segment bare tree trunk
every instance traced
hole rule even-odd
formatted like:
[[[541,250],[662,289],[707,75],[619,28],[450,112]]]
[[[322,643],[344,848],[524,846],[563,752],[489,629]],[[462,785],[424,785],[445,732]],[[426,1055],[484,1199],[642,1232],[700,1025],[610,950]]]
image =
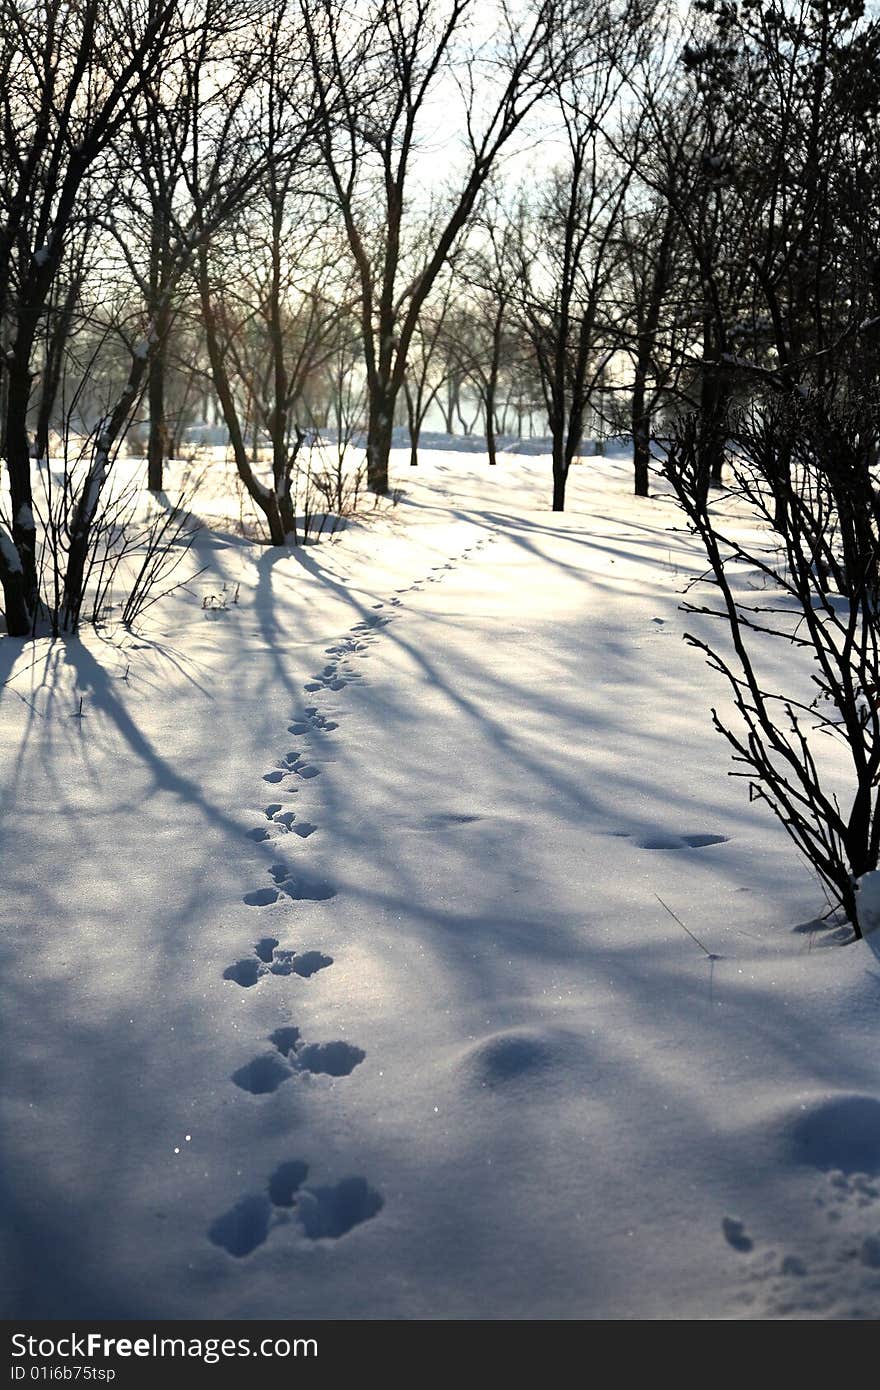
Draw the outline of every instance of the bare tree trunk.
[[[650,444],[650,415],[646,408],[646,388],[644,367],[641,361],[637,359],[631,399],[631,416],[633,447],[634,479],[634,491],[636,496],[649,497]]]
[[[711,329],[707,327],[704,333],[704,363],[702,373],[700,398],[701,432],[700,439],[701,467],[706,477],[718,486],[722,481],[725,447],[725,422],[729,395],[729,391],[719,360],[719,351],[712,340]]]
[[[288,436],[288,405],[289,383],[285,359],[285,345],[282,315],[282,252],[284,199],[276,187],[274,169],[271,174],[271,200],[272,234],[271,253],[272,275],[269,311],[269,336],[271,351],[273,402],[269,423],[272,448],[274,498],[283,535],[282,544],[288,537],[298,543],[295,511],[290,494],[290,475],[292,462]],[[302,437],[297,429],[297,443],[294,455],[298,452]]]
[[[404,390],[407,413],[407,424],[410,441],[410,466],[415,468],[418,464],[418,449],[421,423],[420,412],[420,392],[414,397],[408,380],[404,384]]]
[[[154,493],[162,492],[164,483],[164,467],[168,450],[168,435],[165,405],[170,316],[166,297],[163,293],[163,282],[165,271],[168,231],[162,209],[154,204],[150,232],[150,273],[148,314],[153,327],[155,339],[149,363],[147,391],[148,398],[149,428],[147,457],[148,489]]]
[[[486,429],[486,436],[489,466],[497,465],[497,457],[495,409],[495,383],[490,381],[487,387],[485,395]]]
[[[12,636],[23,637],[29,636],[32,629],[32,615],[27,603],[24,588],[24,576],[20,558],[9,534],[0,522],[0,585],[3,591],[7,632]]]
[[[276,495],[257,480],[250,465],[231,385],[225,366],[211,294],[207,250],[203,245],[199,251],[198,279],[204,331],[213,380],[229,436],[237,469],[249,494],[266,517],[272,544],[283,545],[287,534],[280,512]]]
[[[459,381],[450,375],[447,385],[445,406],[443,410],[446,433],[454,436],[454,418],[455,412],[458,408],[458,398],[460,387]]]
[[[21,577],[13,580],[13,587],[20,596],[13,613],[7,612],[7,628],[11,635],[26,636],[31,631],[38,602],[38,581],[36,565],[36,528],[32,508],[30,443],[27,422],[32,380],[29,368],[30,341],[25,351],[21,347],[20,334],[13,358],[8,365],[8,383],[5,440],[5,448],[11,495],[12,540],[21,562]]]
[[[393,433],[394,398],[389,390],[373,383],[369,395],[369,404],[367,446],[367,482],[369,489],[381,496],[388,493],[389,462]]]
[[[496,444],[496,401],[498,380],[500,367],[502,326],[507,301],[500,301],[498,307],[493,325],[492,348],[490,365],[485,394],[486,428],[487,447],[490,467],[497,464]]]
[[[167,371],[168,327],[167,323],[157,326],[157,341],[154,354],[149,364],[148,381],[149,436],[148,441],[148,489],[155,494],[161,492],[164,485],[164,468],[168,453],[169,440],[166,417],[165,398]]]
[[[564,512],[568,469],[565,456],[565,447],[561,428],[553,430],[553,453],[552,457],[553,479],[553,488],[552,511],[557,512]]]

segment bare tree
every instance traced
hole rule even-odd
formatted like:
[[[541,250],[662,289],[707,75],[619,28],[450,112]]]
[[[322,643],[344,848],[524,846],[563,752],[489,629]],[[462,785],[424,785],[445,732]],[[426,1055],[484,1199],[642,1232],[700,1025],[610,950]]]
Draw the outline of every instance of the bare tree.
[[[877,215],[879,87],[872,78],[880,53],[880,25],[841,0],[818,0],[804,6],[723,9],[686,61],[702,91],[716,98],[729,130],[724,143],[703,150],[706,177],[725,182],[722,265],[711,265],[705,228],[681,215],[710,298],[719,341],[712,366],[724,373],[728,403],[720,416],[713,402],[682,422],[669,453],[667,473],[707,553],[719,603],[693,609],[723,619],[718,643],[690,637],[730,684],[739,723],[713,715],[754,795],[769,804],[859,933],[857,880],[877,867],[880,850],[880,518],[877,465],[880,454],[880,282],[877,252],[866,226]],[[769,638],[788,642],[812,661],[812,700],[794,685],[779,691],[761,671]],[[727,503],[711,498],[710,485],[719,436],[730,440],[729,489],[740,515],[726,519]],[[821,749],[830,737],[844,751],[846,775],[826,764]],[[765,588],[759,600],[741,586],[744,565]]]
[[[689,332],[691,292],[689,258],[685,255],[676,212],[665,199],[635,179],[631,182],[616,238],[619,250],[614,289],[618,305],[616,347],[630,362],[630,374],[624,389],[629,394],[629,425],[632,438],[635,494],[646,498],[649,494],[653,421],[661,405],[675,402],[683,364],[691,347]]]
[[[551,46],[564,14],[570,15],[569,30],[583,49],[618,16],[589,0],[499,0],[494,34],[482,47],[467,43],[468,27],[475,15],[475,0],[370,0],[357,19],[325,0],[310,10],[304,6],[321,115],[320,147],[360,280],[361,316],[369,405],[367,449],[369,487],[382,494],[388,490],[388,464],[396,402],[404,383],[409,350],[423,306],[451,250],[466,225],[497,158],[545,92],[552,65]],[[457,91],[461,99],[459,117],[464,156],[460,171],[450,176],[446,207],[429,238],[411,238],[412,212],[418,201],[413,169],[424,129],[430,127],[438,101],[448,102]]]
[[[302,26],[282,0],[276,0],[262,33],[251,36],[251,49],[260,52],[259,72],[252,72],[245,103],[249,126],[247,142],[262,151],[263,167],[247,209],[243,211],[231,243],[232,255],[203,237],[197,252],[196,279],[209,361],[237,469],[249,495],[265,517],[273,545],[296,539],[296,516],[291,488],[294,466],[303,441],[303,422],[296,414],[308,377],[335,352],[336,319],[341,306],[320,289],[321,261],[315,251],[321,227],[301,188],[310,164],[314,131],[313,91],[308,51]],[[229,146],[208,151],[203,141],[193,160],[191,181],[197,205],[226,179],[237,156]],[[246,446],[246,420],[240,404],[239,384],[250,403],[255,429],[265,428],[271,444],[271,478],[264,482]]]
[[[13,513],[12,535],[5,535],[0,570],[4,585],[8,631],[27,636],[41,615],[35,522],[30,473],[24,469],[31,375],[19,372],[26,344],[31,355],[57,273],[61,252],[77,223],[109,219],[108,207],[124,179],[121,163],[129,149],[128,132],[147,101],[146,85],[158,62],[183,65],[195,103],[199,100],[199,78],[213,62],[228,70],[229,52],[215,50],[218,8],[231,13],[224,0],[206,0],[183,11],[173,6],[162,12],[152,0],[132,33],[125,27],[132,19],[131,7],[58,7],[40,68],[28,69],[33,81],[31,96],[44,121],[28,125],[28,102],[7,106],[7,120],[18,119],[27,156],[14,165],[23,183],[30,177],[24,212],[11,199],[9,205],[21,219],[17,241],[6,226],[7,251],[13,277],[6,304],[6,323],[12,324],[13,346],[6,358],[7,375],[5,452],[10,473]],[[117,327],[126,344],[128,361],[93,432],[89,466],[64,481],[74,491],[66,510],[64,546],[52,548],[53,562],[64,566],[63,580],[53,585],[62,592],[62,626],[78,622],[94,536],[115,457],[138,403],[157,337],[143,310]],[[240,201],[263,157],[243,146],[233,175],[194,207],[169,208],[169,225],[173,227],[175,275],[169,275],[160,308],[169,308],[178,282],[196,249]],[[109,41],[115,36],[126,63],[109,66],[98,38]],[[239,90],[248,91],[251,83],[240,73]],[[50,619],[58,619],[49,597]]]
[[[82,0],[74,6],[58,0],[2,0],[0,7],[0,116],[4,137],[4,178],[0,183],[0,313],[8,346],[3,359],[3,450],[9,474],[12,516],[11,535],[4,536],[0,565],[8,632],[27,636],[36,620],[38,597],[29,425],[36,344],[89,172],[97,168],[143,94],[144,84],[161,60],[167,59],[179,27],[178,6],[169,0],[135,5],[117,0]]]
[[[614,103],[620,78],[610,63],[590,73],[573,75],[566,65],[559,78],[558,97],[567,153],[532,202],[528,215],[520,220],[520,307],[540,373],[553,444],[553,511],[563,511],[569,469],[580,449],[586,413],[613,350],[613,338],[606,323],[615,268],[617,225],[632,170],[614,163],[598,123]]]
[[[428,412],[437,399],[446,382],[449,368],[448,329],[456,295],[456,259],[455,255],[435,288],[435,292],[423,307],[411,343],[404,386],[410,444],[410,466],[418,465],[418,451],[421,431]]]
[[[462,370],[473,385],[482,406],[489,465],[497,464],[497,435],[500,428],[500,395],[504,376],[518,355],[520,347],[514,321],[515,289],[518,274],[516,220],[493,189],[482,206],[462,274],[468,297],[457,323],[457,357]]]

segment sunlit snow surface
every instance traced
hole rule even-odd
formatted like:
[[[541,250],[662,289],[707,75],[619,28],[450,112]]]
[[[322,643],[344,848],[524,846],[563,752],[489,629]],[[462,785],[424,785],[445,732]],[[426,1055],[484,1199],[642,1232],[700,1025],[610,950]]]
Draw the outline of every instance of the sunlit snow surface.
[[[877,1316],[880,1311],[880,965],[869,943],[843,945],[815,880],[730,766],[708,707],[728,708],[725,689],[681,639],[685,628],[718,638],[719,624],[678,612],[685,585],[705,568],[669,499],[633,500],[625,457],[585,461],[573,474],[567,513],[549,512],[549,459],[503,456],[493,471],[478,452],[427,452],[416,471],[398,450],[393,473],[404,494],[329,542],[286,553],[243,540],[221,487],[196,504],[214,517],[195,544],[206,574],[150,614],[142,633],[29,645],[0,640],[2,772],[2,1280],[5,1317],[653,1318]],[[792,673],[792,652],[767,650],[767,672],[808,691],[809,670]]]

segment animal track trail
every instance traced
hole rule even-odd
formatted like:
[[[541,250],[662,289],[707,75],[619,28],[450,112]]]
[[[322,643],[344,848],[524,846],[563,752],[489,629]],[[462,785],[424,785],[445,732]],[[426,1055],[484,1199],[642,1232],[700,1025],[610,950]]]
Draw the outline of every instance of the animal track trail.
[[[442,580],[445,575],[456,570],[461,562],[498,540],[497,535],[483,537],[460,551],[456,556],[431,567],[427,573],[394,591],[394,596],[388,601],[390,606],[399,607],[406,595],[421,592],[426,584],[432,584]]]
[[[375,1217],[383,1207],[383,1197],[360,1175],[345,1177],[334,1184],[306,1185],[310,1166],[298,1157],[281,1163],[267,1179],[266,1191],[245,1196],[212,1223],[207,1233],[210,1241],[236,1259],[244,1259],[264,1244],[274,1230],[297,1222],[302,1236],[311,1241],[340,1239],[358,1225]],[[320,1042],[305,1041],[298,1026],[286,1025],[267,1035],[270,1048],[233,1072],[233,1085],[255,1097],[269,1096],[291,1080],[320,1076],[339,1079],[350,1076],[365,1059],[365,1050],[343,1039]],[[368,658],[373,645],[394,616],[380,603],[325,649],[326,663],[302,686],[307,693],[325,697],[364,679],[354,664]],[[333,958],[316,949],[300,953],[282,946],[278,937],[266,934],[254,942],[251,954],[227,966],[222,977],[242,988],[252,988],[268,975],[296,975],[306,980],[333,964]],[[267,870],[271,882],[243,894],[244,905],[259,911],[276,910],[286,900],[328,901],[336,895],[335,886],[302,868],[277,859]],[[282,801],[271,801],[263,808],[264,823],[246,832],[258,844],[294,833],[305,842],[319,828]],[[322,771],[298,746],[283,754],[262,779],[290,799]],[[296,739],[322,739],[339,731],[338,716],[314,703],[293,715],[287,732]],[[436,582],[457,566],[449,560],[387,601],[390,609],[400,608],[406,592],[417,592],[425,582]],[[451,813],[439,817],[435,829],[467,823],[479,817]],[[486,537],[461,554],[460,560],[489,542]]]
[[[325,649],[325,655],[332,659],[303,686],[307,693],[335,692],[345,688],[349,683],[363,680],[363,674],[353,668],[354,659],[365,659],[377,632],[391,620],[374,611],[352,626],[346,634]],[[313,725],[328,728],[317,709],[312,717]],[[297,732],[308,733],[308,727],[302,727]],[[373,606],[379,609],[385,607],[382,603]]]
[[[367,658],[377,634],[391,619],[374,610],[351,627],[346,634],[325,648],[325,654],[332,659],[303,686],[304,691],[311,694],[335,693],[363,679],[363,673],[354,669],[354,660]],[[334,731],[338,727],[335,721],[328,719],[315,705],[306,710],[304,719],[297,718],[288,728],[298,736]],[[382,610],[384,603],[377,603],[373,608]]]

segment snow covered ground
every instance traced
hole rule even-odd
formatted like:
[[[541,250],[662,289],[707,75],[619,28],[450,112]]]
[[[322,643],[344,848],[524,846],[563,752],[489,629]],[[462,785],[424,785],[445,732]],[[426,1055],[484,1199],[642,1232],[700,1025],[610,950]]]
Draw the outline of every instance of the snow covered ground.
[[[264,549],[219,526],[195,543],[206,574],[152,613],[143,635],[28,645],[0,640],[2,812],[2,1286],[5,1317],[659,1318],[876,1316],[880,1310],[880,965],[871,947],[816,924],[824,898],[780,829],[727,773],[727,752],[707,713],[726,693],[682,640],[681,590],[703,565],[670,500],[635,501],[625,459],[597,459],[575,471],[566,515],[548,512],[549,460],[506,457],[494,471],[475,453],[427,452],[417,474],[396,456],[400,503],[301,553]]]

